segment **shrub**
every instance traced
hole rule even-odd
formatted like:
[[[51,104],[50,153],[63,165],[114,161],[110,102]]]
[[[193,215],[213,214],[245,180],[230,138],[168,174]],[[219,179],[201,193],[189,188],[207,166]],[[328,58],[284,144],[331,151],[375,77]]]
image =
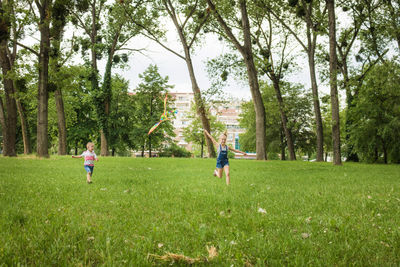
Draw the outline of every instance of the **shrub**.
[[[173,144],[168,147],[167,147],[161,152],[159,153],[160,157],[191,157],[191,152],[188,151],[184,148],[177,146],[179,145]]]

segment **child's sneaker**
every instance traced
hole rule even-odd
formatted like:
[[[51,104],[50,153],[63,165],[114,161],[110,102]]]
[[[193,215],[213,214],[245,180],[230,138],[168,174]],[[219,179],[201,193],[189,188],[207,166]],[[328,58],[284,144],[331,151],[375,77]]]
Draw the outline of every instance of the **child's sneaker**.
[[[214,170],[213,175],[213,176],[217,176],[217,174],[216,170]]]

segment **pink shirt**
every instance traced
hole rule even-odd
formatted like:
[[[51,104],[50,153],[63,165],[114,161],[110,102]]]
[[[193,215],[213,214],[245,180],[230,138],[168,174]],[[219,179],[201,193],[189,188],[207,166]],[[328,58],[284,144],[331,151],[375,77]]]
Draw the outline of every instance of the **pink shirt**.
[[[80,155],[84,158],[85,162],[84,160],[84,165],[93,166],[94,166],[94,160],[97,159],[97,156],[94,151],[92,152],[91,152],[87,150],[88,151],[85,151]]]

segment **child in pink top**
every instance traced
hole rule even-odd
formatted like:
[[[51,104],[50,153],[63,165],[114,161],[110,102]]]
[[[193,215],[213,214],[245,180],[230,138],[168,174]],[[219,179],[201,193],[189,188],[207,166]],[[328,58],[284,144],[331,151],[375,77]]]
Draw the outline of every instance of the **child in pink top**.
[[[94,145],[92,142],[88,142],[87,145],[87,151],[84,151],[81,155],[77,156],[72,156],[72,158],[84,158],[84,167],[87,173],[87,183],[92,183],[92,182],[91,178],[93,173],[94,167],[94,163],[95,159],[96,161],[100,160],[97,158],[97,156],[94,151]]]

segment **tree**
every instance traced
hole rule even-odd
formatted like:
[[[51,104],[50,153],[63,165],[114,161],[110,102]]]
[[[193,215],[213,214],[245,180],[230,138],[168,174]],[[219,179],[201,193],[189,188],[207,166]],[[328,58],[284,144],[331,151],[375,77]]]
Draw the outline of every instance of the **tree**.
[[[282,125],[287,144],[290,160],[296,160],[296,156],[295,151],[292,133],[291,129],[288,126],[288,117],[287,117],[285,104],[283,100],[281,88],[281,81],[284,75],[287,71],[290,63],[290,59],[285,60],[285,56],[288,43],[289,33],[281,31],[273,20],[271,14],[267,12],[267,10],[263,8],[254,8],[250,17],[253,19],[255,25],[257,26],[252,42],[258,45],[259,59],[262,71],[271,81],[275,90],[276,96],[278,102]],[[275,45],[274,42],[273,37],[278,35],[284,40],[279,43],[281,50],[279,55],[274,55],[273,49]],[[281,58],[276,60],[276,56]],[[255,54],[257,56],[256,51]]]
[[[146,146],[148,148],[150,158],[151,156],[151,152],[153,148],[161,148],[162,142],[166,140],[165,133],[170,136],[174,136],[172,124],[169,120],[162,122],[155,131],[148,135],[149,130],[154,124],[160,120],[160,116],[164,111],[164,98],[167,93],[167,89],[172,87],[166,83],[168,83],[168,77],[163,78],[158,72],[158,67],[154,65],[150,65],[143,74],[138,75],[142,80],[135,90],[134,105],[135,113],[135,127],[134,134],[136,142],[140,145],[143,157]],[[167,103],[167,108],[171,108],[171,99]]]
[[[332,130],[333,152],[333,163],[336,165],[341,165],[341,160],[340,127],[339,106],[337,86],[337,65],[336,42],[336,25],[335,8],[335,4],[334,0],[326,0],[327,10],[328,8],[329,26],[329,31],[330,63],[330,88],[332,111]]]
[[[395,163],[400,163],[400,134],[400,115],[399,111],[400,95],[400,65],[394,61],[388,61],[383,64],[375,65],[365,78],[364,82],[358,91],[358,95],[355,101],[355,107],[351,111],[350,115],[354,122],[351,128],[351,144],[353,145],[361,160],[369,162],[376,162],[382,159],[384,163],[392,162]]]
[[[322,2],[318,0],[316,1],[300,0],[302,1],[289,1],[289,5],[281,1],[274,1],[273,3],[266,6],[271,14],[294,36],[308,57],[311,84],[313,95],[314,110],[316,125],[317,149],[317,161],[323,161],[323,129],[322,122],[316,73],[315,55],[317,44],[317,39],[319,35],[324,34],[324,26],[326,17],[326,7],[321,10]],[[306,37],[306,41],[305,43],[301,37],[301,33],[295,30],[300,27]],[[301,27],[303,25],[306,27]]]
[[[61,44],[63,37],[63,35],[67,21],[67,17],[70,13],[73,7],[72,0],[55,0],[52,9],[52,26],[50,30],[51,40],[50,69],[51,70],[50,77],[50,85],[54,88],[50,88],[54,91],[55,102],[57,110],[58,124],[58,155],[67,155],[67,133],[62,90],[60,86],[61,81],[59,80],[60,76],[60,69],[62,65],[66,60],[62,60]]]
[[[80,148],[85,148],[88,141],[98,141],[98,133],[95,109],[93,105],[93,100],[90,94],[91,90],[91,83],[89,79],[92,70],[85,65],[81,66],[64,67],[60,70],[62,74],[63,80],[66,83],[61,86],[64,88],[64,100],[66,115],[66,122],[68,135],[67,138],[67,147],[74,149],[74,154],[77,155]]]
[[[40,157],[49,157],[48,148],[48,102],[49,72],[48,74],[49,66],[50,36],[50,28],[51,14],[52,0],[35,0],[36,6],[39,12],[39,22],[38,26],[40,34],[40,47],[38,65],[39,65],[38,86],[38,93],[37,138],[37,155]]]
[[[16,156],[16,136],[17,114],[17,107],[15,97],[15,91],[13,81],[9,75],[12,70],[12,63],[9,54],[8,44],[10,37],[11,15],[9,10],[13,7],[5,3],[0,2],[0,22],[1,28],[0,35],[0,62],[2,70],[3,78],[2,77],[5,99],[5,110],[2,99],[0,102],[0,116],[3,132],[3,155],[8,156]]]
[[[203,148],[205,140],[204,133],[200,119],[197,115],[197,109],[194,102],[191,111],[187,118],[191,120],[191,122],[188,126],[184,128],[183,133],[184,138],[187,142],[191,142],[195,144],[200,145],[201,149],[201,158],[203,158]],[[210,122],[210,127],[212,130],[213,137],[218,141],[218,136],[222,133],[225,127],[221,122],[217,121],[217,117],[212,115],[210,112],[210,107],[206,105],[207,117]]]
[[[223,14],[227,17],[232,16],[236,11],[235,7],[224,1],[217,7],[213,1],[207,0],[210,9],[222,30],[225,33],[226,39],[230,41],[241,54],[246,65],[249,85],[252,97],[254,103],[256,123],[256,151],[258,160],[267,160],[266,147],[265,118],[265,110],[260,91],[257,70],[254,62],[251,37],[250,26],[246,2],[245,0],[239,0],[239,8],[241,16],[241,26],[240,28],[243,40],[243,45],[239,42],[239,38],[233,34],[232,28],[228,25],[227,20],[223,18]],[[230,14],[224,14],[225,9],[229,9]]]
[[[282,96],[287,104],[285,112],[288,114],[288,125],[293,133],[293,139],[295,147],[295,151],[309,155],[314,152],[315,144],[313,140],[315,136],[311,122],[312,112],[312,95],[306,94],[301,86],[287,83],[282,83]],[[280,154],[282,160],[286,160],[286,151],[287,145],[280,115],[280,108],[276,99],[275,90],[272,85],[265,82],[261,82],[263,101],[265,105],[267,137],[268,138],[267,151],[270,158],[276,158],[276,154]],[[255,147],[254,128],[254,114],[252,102],[248,102],[242,105],[242,113],[239,121],[241,127],[246,129],[245,133],[240,135],[240,143],[242,148],[248,151],[254,151]]]
[[[164,34],[159,32],[163,31],[153,24],[149,24],[145,25],[140,23],[145,31],[144,35],[159,44],[166,49],[185,61],[189,73],[197,109],[197,113],[201,120],[203,129],[210,131],[210,123],[206,115],[205,105],[202,98],[201,91],[197,82],[192,59],[193,48],[201,39],[201,30],[208,20],[209,14],[205,10],[205,2],[196,0],[184,1],[163,0],[154,4],[153,10],[162,10],[165,15],[169,17],[176,29],[182,47],[183,53],[175,51],[167,46],[162,40]],[[212,142],[209,138],[206,138],[207,146],[210,157],[215,157],[215,151]],[[131,15],[130,16],[131,20],[138,25],[137,19]],[[129,7],[127,7],[127,11],[129,14]]]
[[[113,78],[112,84],[113,96],[110,107],[110,113],[111,129],[113,129],[110,133],[109,143],[111,148],[111,155],[113,156],[117,153],[123,154],[130,149],[134,147],[134,139],[130,136],[133,129],[135,123],[134,116],[135,110],[133,110],[134,104],[133,97],[128,92],[128,82],[118,75]]]
[[[124,1],[118,1],[109,5],[103,0],[86,0],[80,1],[74,14],[73,24],[77,26],[83,30],[86,36],[81,38],[81,51],[87,63],[91,65],[92,69],[92,74],[90,78],[92,82],[93,99],[96,109],[97,116],[101,139],[101,155],[108,155],[108,144],[110,123],[109,119],[112,94],[112,69],[116,64],[124,65],[128,60],[128,53],[117,54],[121,50],[136,51],[138,49],[131,49],[126,47],[128,41],[139,33],[141,28],[138,24],[146,23],[142,21],[152,20],[155,12],[150,12],[148,7],[149,3],[141,0],[129,1],[134,7],[131,11],[130,15],[136,18],[139,23],[137,24],[132,23],[126,16],[125,9],[122,5]],[[106,64],[102,82],[100,85],[100,73],[98,67],[98,61],[105,55],[106,57]],[[90,58],[86,58],[86,52],[90,47]]]

